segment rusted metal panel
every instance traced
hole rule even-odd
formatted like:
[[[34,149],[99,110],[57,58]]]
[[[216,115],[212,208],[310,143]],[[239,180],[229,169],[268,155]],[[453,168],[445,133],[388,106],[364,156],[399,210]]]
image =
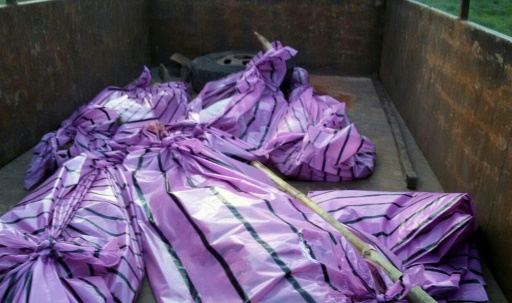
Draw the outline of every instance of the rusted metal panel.
[[[143,65],[149,63],[149,51],[147,9],[146,0],[114,0],[110,1],[94,0],[49,1],[0,8],[0,120],[0,166],[17,156],[34,145],[44,133],[53,129],[76,108],[94,96],[100,89],[109,84],[123,85],[135,77],[141,70]]]
[[[167,62],[171,53],[177,52],[193,57],[216,51],[231,49],[249,50],[260,47],[252,34],[255,29],[270,39],[278,39],[300,50],[298,63],[316,71],[331,72],[343,75],[370,75],[378,70],[381,46],[383,1],[375,0],[350,0],[340,1],[330,0],[310,1],[306,0],[292,1],[279,0],[275,1],[223,0],[194,0],[188,1],[156,0],[151,2],[152,8],[151,33],[152,37],[152,57],[153,63]]]
[[[512,179],[510,175],[512,167],[512,40],[504,36],[496,35],[477,26],[409,1],[389,0],[387,4],[380,75],[383,82],[429,161],[445,189],[449,191],[468,191],[476,197],[478,217],[485,237],[486,247],[492,256],[489,260],[493,271],[510,299],[512,299],[512,289],[507,281],[512,274],[512,263],[508,257],[512,252],[512,241],[505,236],[512,234]]]

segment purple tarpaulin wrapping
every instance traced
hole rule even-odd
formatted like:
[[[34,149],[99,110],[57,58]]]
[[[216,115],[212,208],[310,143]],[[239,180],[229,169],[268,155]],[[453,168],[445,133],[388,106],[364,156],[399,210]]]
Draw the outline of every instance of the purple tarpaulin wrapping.
[[[0,218],[0,302],[132,302],[137,293],[144,271],[142,256],[136,231],[137,225],[131,223],[130,206],[123,197],[126,187],[119,183],[119,167],[112,162],[121,162],[124,156],[117,153],[111,153],[108,159],[101,159],[85,154],[81,154],[66,162],[44,183]]]
[[[45,178],[64,162],[81,153],[89,151],[106,152],[111,150],[110,139],[119,129],[119,125],[123,124],[123,128],[129,128],[136,124],[151,121],[159,121],[163,123],[171,123],[183,119],[187,110],[188,96],[185,83],[167,83],[151,85],[151,75],[149,69],[145,68],[140,77],[125,88],[109,87],[105,89],[88,104],[78,109],[66,120],[61,125],[57,131],[46,134],[35,148],[34,155],[27,172],[25,179],[25,186],[28,190]]]
[[[130,148],[125,164],[132,180],[133,200],[139,207],[140,224],[143,228],[147,273],[157,301],[186,302],[269,302],[382,302],[394,297],[401,298],[409,288],[419,283],[422,267],[417,266],[409,270],[403,284],[393,283],[379,270],[363,260],[353,248],[332,227],[320,220],[316,222],[307,218],[308,210],[274,187],[264,174],[249,165],[226,156],[218,150],[207,146],[211,136],[218,136],[194,124],[183,124],[161,129],[157,132],[142,132],[147,137],[146,143]],[[385,255],[393,255],[387,250]]]
[[[242,72],[231,75],[221,80],[209,82],[192,102],[190,107],[192,119],[201,123],[210,125],[227,132],[247,142],[252,152],[261,148],[270,136],[286,110],[287,102],[279,87],[286,73],[286,61],[296,54],[296,50],[282,45],[278,42],[273,42],[273,48],[266,52],[257,54],[247,65],[246,69]]]
[[[344,104],[330,97],[316,95],[309,84],[307,72],[301,68],[296,68],[293,73],[291,93],[288,104],[279,88],[286,72],[286,61],[295,55],[296,51],[288,47],[284,47],[278,42],[274,42],[272,49],[263,54],[258,54],[248,65],[244,71],[207,84],[191,104],[191,119],[221,129],[245,141],[248,145],[248,150],[264,158],[270,157],[270,163],[285,175],[304,180],[331,181],[349,180],[366,177],[373,172],[375,157],[375,148],[371,140],[360,135],[357,129],[346,116]]]
[[[373,172],[376,154],[374,145],[370,139],[360,135],[355,125],[351,123],[345,110],[345,104],[328,96],[317,96],[310,85],[307,71],[301,68],[295,68],[292,77],[292,91],[290,95],[288,108],[262,153],[270,155],[270,163],[285,175],[296,179],[324,181],[338,181],[349,180],[367,177]]]
[[[440,301],[455,301],[486,302],[487,298],[477,250],[466,239],[476,230],[476,221],[474,215],[474,207],[469,196],[464,194],[405,192],[347,191],[323,191],[310,193],[311,198],[341,222],[359,231],[369,234],[378,242],[394,253],[402,262],[405,269],[420,265],[425,267],[421,286]],[[322,220],[315,216],[317,220]]]
[[[263,173],[246,164],[247,160],[266,159],[286,175],[302,179],[335,181],[366,177],[374,170],[375,148],[370,140],[360,135],[346,115],[344,104],[329,97],[316,95],[308,82],[305,70],[296,68],[289,103],[278,88],[286,71],[285,61],[297,52],[276,42],[271,50],[254,58],[245,71],[208,84],[189,106],[185,85],[180,83],[150,85],[149,70],[145,70],[139,79],[125,88],[108,88],[64,122],[58,131],[47,134],[37,146],[26,180],[26,186],[31,187],[56,169],[52,177],[0,219],[0,296],[2,301],[133,302],[143,275],[143,260],[156,299],[161,302],[403,302],[409,288],[419,285],[440,300],[486,301],[476,250],[466,240],[475,227],[471,202],[467,196],[460,194],[398,193],[339,191],[313,193],[313,199],[405,272],[402,279],[394,283],[378,268],[364,260],[343,237],[311,211],[277,189]]]

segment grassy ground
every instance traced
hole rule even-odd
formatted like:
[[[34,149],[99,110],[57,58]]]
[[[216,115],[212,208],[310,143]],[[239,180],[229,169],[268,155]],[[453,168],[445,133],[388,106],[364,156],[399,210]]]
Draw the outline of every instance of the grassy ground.
[[[470,3],[469,19],[474,22],[496,30],[512,37],[512,0],[471,0]],[[418,1],[455,15],[458,15],[460,0],[416,0]]]

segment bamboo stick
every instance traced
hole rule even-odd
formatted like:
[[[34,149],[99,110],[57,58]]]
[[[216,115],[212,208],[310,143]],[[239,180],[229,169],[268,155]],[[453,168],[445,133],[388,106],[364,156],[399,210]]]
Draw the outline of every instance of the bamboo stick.
[[[388,275],[392,281],[396,281],[404,274],[398,269],[376,250],[372,247],[363,241],[351,231],[308,197],[278,176],[268,168],[258,161],[253,161],[251,164],[255,167],[263,172],[282,190],[287,193],[312,210],[323,219],[338,231],[356,248],[365,259],[381,267]],[[419,287],[414,287],[408,293],[407,298],[414,303],[432,303],[436,302],[429,294]]]
[[[270,41],[266,38],[260,34],[258,32],[254,31],[254,35],[256,36],[258,40],[261,44],[263,48],[264,51],[267,51],[271,49],[272,47],[272,45]]]

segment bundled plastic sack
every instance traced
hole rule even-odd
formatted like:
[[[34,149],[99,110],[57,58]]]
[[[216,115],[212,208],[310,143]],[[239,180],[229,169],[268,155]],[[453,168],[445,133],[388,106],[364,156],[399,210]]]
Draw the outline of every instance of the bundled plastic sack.
[[[268,162],[288,176],[304,180],[331,181],[341,181],[367,177],[373,172],[375,160],[375,147],[369,139],[360,135],[355,125],[351,123],[345,112],[345,104],[327,96],[317,96],[309,84],[307,72],[299,67],[295,69],[292,79],[292,92],[287,103],[279,87],[286,73],[286,61],[296,54],[295,50],[283,46],[278,42],[274,42],[271,49],[264,53],[260,53],[249,63],[244,71],[217,81],[209,82],[190,105],[192,120],[217,128],[245,141],[248,146],[247,150],[264,159],[270,158]]]
[[[164,83],[151,85],[151,75],[149,69],[145,68],[140,77],[125,88],[113,87],[107,87],[89,103],[75,111],[68,119],[63,122],[58,130],[45,135],[35,148],[33,157],[25,177],[25,188],[30,189],[52,173],[66,161],[83,152],[106,152],[111,151],[110,140],[117,131],[123,131],[135,125],[151,121],[160,121],[164,123],[170,123],[181,120],[185,117],[187,109],[188,95],[186,91],[187,87],[184,83]]]
[[[117,153],[110,153],[108,160],[96,157],[89,154],[81,154],[68,161],[51,177],[37,189],[0,218],[0,302],[132,302],[136,296],[144,273],[143,263],[136,224],[132,224],[131,204],[123,198],[126,185],[118,182],[119,166],[115,163],[121,163],[124,156]]]
[[[441,302],[487,302],[487,298],[477,250],[470,243],[468,238],[476,229],[476,221],[474,215],[474,207],[468,194],[457,194],[418,192],[391,192],[336,190],[314,192],[310,193],[310,197],[339,221],[365,234],[388,249],[402,261],[405,269],[420,265],[424,267],[424,273],[421,284],[426,291]],[[307,215],[310,220],[322,220],[315,215]]]
[[[191,124],[185,123],[141,132],[147,138],[138,146],[131,146],[124,164],[128,173],[125,179],[131,181],[132,199],[138,207],[137,215],[142,232],[148,277],[157,302],[382,302],[393,299],[401,300],[416,282],[421,266],[411,270],[404,279],[404,283],[392,283],[382,271],[363,260],[350,244],[326,223],[313,221],[307,218],[306,209],[288,196],[273,187],[271,181],[259,170],[224,154],[231,147],[230,154],[238,154],[239,147],[226,141],[222,142],[222,132]],[[216,148],[209,146],[215,136]]]
[[[274,41],[271,49],[264,53],[260,52],[248,63],[245,70],[231,75],[225,78],[207,83],[190,105],[191,117],[194,121],[214,127],[227,132],[248,143],[250,152],[260,149],[270,137],[286,108],[287,101],[279,88],[286,74],[286,61],[296,54],[296,50]]]
[[[289,98],[289,104],[286,112],[280,120],[277,128],[261,153],[269,155],[270,163],[286,176],[304,180],[329,181],[333,182],[357,179],[367,177],[373,172],[376,154],[374,145],[371,140],[359,134],[355,125],[351,123],[345,110],[345,104],[328,96],[317,96],[310,84],[307,71],[301,68],[295,68],[292,77],[292,91]]]

